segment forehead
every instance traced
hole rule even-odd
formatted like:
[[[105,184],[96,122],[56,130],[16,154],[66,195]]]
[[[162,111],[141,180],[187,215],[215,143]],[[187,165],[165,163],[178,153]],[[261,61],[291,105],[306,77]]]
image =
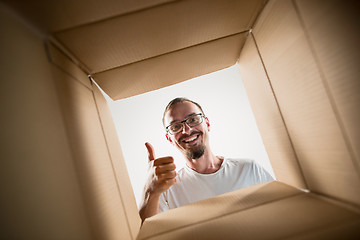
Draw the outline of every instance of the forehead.
[[[164,120],[165,121],[165,125],[167,125],[174,121],[181,121],[183,120],[190,115],[193,114],[201,113],[201,111],[198,106],[190,102],[186,101],[184,102],[177,103],[174,105],[166,112]]]

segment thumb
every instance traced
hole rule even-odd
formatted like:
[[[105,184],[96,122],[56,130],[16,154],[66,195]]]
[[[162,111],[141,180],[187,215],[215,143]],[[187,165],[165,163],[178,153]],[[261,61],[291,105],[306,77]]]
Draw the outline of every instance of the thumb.
[[[148,153],[148,157],[149,161],[151,161],[155,160],[155,154],[154,149],[152,145],[150,143],[146,142],[145,145],[147,149]]]

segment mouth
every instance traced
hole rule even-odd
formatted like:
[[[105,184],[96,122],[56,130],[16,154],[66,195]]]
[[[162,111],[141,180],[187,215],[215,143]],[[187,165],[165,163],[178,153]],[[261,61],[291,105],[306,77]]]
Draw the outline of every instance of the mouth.
[[[185,137],[180,141],[186,144],[191,144],[189,145],[196,143],[196,142],[199,138],[200,134],[198,133],[194,133],[196,134],[193,134],[187,137]]]

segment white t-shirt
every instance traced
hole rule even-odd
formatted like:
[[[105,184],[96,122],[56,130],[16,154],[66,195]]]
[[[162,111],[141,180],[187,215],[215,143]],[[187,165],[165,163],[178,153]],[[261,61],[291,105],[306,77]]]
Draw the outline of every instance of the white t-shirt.
[[[254,161],[247,159],[233,159],[225,158],[219,170],[214,173],[208,174],[201,174],[186,166],[178,171],[177,178],[177,183],[161,194],[159,206],[159,213],[191,203],[219,195],[225,193],[249,186],[275,180],[268,172]]]

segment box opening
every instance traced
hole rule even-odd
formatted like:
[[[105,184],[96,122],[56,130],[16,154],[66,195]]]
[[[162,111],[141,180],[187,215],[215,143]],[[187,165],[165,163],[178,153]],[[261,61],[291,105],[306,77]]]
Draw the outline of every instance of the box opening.
[[[216,155],[225,157],[253,159],[263,166],[270,174],[274,174],[252,112],[241,78],[238,66],[234,65],[228,68],[161,89],[124,99],[114,101],[104,94],[108,102],[116,128],[138,207],[140,203],[143,187],[147,177],[147,153],[144,143],[149,142],[154,146],[156,157],[173,156],[178,170],[185,166],[185,161],[181,153],[166,140],[162,119],[163,112],[168,102],[177,97],[186,97],[199,103],[210,121],[210,142],[212,150]]]

